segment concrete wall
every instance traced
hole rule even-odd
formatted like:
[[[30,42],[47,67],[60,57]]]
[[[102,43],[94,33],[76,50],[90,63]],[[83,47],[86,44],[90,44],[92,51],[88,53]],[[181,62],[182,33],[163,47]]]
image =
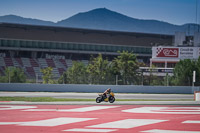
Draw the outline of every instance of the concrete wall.
[[[83,85],[57,84],[31,84],[11,83],[0,83],[0,91],[14,91],[37,92],[41,92],[39,91],[46,92],[88,92],[99,93],[105,91],[105,89],[110,88],[115,92],[118,93],[161,93],[165,94],[163,93],[169,94],[167,93],[178,94],[193,94],[195,90],[196,91],[200,91],[200,87],[180,86],[144,86],[124,85]]]

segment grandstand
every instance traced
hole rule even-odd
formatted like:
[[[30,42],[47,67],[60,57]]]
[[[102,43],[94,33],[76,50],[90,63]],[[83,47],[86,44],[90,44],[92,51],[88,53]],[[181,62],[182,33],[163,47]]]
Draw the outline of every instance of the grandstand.
[[[124,51],[134,52],[137,56],[140,61],[148,64],[150,59],[152,55],[152,46],[172,46],[174,38],[172,35],[148,34],[142,33],[122,32],[112,31],[94,30],[84,29],[70,28],[60,27],[44,26],[26,25],[20,24],[0,23],[0,74],[5,74],[5,67],[19,67],[24,70],[26,75],[30,78],[34,78],[43,74],[39,70],[48,66],[53,68],[53,73],[56,77],[60,77],[67,68],[72,66],[72,60],[81,61],[85,64],[88,64],[88,61],[93,54],[95,56],[101,53],[105,59],[105,57],[111,60],[118,55],[118,51]]]
[[[62,59],[56,59],[38,58],[23,58],[25,57],[20,58],[4,57],[0,57],[0,73],[3,74],[4,74],[5,68],[8,67],[17,67],[22,68],[25,72],[27,76],[31,77],[35,77],[36,75],[40,76],[43,74],[40,71],[41,68],[51,67],[53,68],[53,72],[56,77],[59,77],[67,69],[67,65],[66,60]]]

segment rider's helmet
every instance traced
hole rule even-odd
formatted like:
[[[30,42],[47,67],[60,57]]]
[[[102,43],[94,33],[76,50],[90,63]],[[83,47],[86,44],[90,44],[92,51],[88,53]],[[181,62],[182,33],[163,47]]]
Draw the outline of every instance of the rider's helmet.
[[[108,88],[108,92],[110,93],[111,92],[111,88]]]

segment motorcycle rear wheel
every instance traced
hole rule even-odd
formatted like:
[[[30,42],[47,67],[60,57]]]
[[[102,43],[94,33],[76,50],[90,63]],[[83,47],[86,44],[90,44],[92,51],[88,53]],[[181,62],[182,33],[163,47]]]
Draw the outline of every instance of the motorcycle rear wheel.
[[[100,103],[102,100],[101,101],[102,98],[101,97],[97,97],[96,99],[96,103]]]

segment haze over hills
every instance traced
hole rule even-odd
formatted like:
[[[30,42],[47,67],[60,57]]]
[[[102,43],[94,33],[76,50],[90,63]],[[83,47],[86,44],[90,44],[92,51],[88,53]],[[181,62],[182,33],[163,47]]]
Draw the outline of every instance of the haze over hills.
[[[175,25],[165,22],[154,20],[144,20],[132,18],[122,14],[109,10],[105,8],[99,8],[86,12],[77,14],[64,20],[59,21],[56,23],[49,21],[38,20],[38,19],[25,18],[18,16],[12,15],[0,16],[0,22],[16,23],[23,24],[41,25],[52,26],[72,27],[75,28],[95,29],[104,30],[120,31],[135,32],[147,33],[166,34],[173,34],[177,31],[182,31],[190,34],[194,33],[194,30],[198,30],[198,25],[192,24],[179,25]]]

